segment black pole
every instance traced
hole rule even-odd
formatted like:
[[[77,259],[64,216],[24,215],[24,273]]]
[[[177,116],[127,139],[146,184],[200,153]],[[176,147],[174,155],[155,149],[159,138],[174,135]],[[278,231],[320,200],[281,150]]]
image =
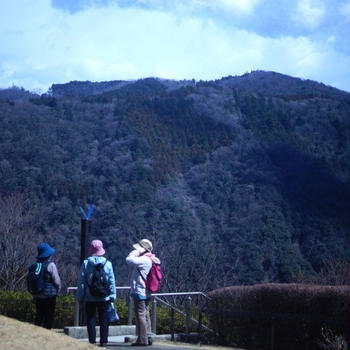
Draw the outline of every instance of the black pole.
[[[81,231],[80,252],[80,264],[81,266],[83,262],[87,256],[87,238],[90,236],[91,232],[91,221],[86,219],[81,219]],[[86,325],[85,304],[81,303],[79,310],[79,325],[82,326]]]
[[[87,256],[87,252],[86,254],[87,248],[87,237],[90,235],[91,231],[91,221],[86,219],[81,219],[81,238],[80,257],[80,263],[81,265]]]

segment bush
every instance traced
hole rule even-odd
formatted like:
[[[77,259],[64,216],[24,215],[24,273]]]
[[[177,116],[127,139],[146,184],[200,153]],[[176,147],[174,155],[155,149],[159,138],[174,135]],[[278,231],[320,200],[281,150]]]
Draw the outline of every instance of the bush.
[[[34,323],[36,310],[35,309],[35,303],[32,296],[29,292],[13,292],[0,290],[0,314],[25,322]],[[59,295],[56,300],[55,314],[53,328],[63,328],[67,326],[74,326],[74,314],[75,300],[74,295]],[[123,300],[117,299],[115,305],[120,319],[119,324],[127,324],[128,310],[127,306]]]
[[[34,323],[35,317],[35,303],[32,296],[29,292],[13,292],[0,290],[0,314],[25,322]],[[74,295],[59,295],[56,300],[56,306],[53,328],[61,328],[74,325],[74,312],[75,302]],[[158,306],[157,311],[157,333],[161,334],[170,332],[170,325],[171,313],[169,308]],[[118,298],[115,303],[115,307],[118,313],[120,319],[117,324],[127,324],[128,318],[128,306],[123,299]],[[175,313],[174,316],[174,329],[175,333],[185,333],[185,317]],[[198,309],[193,305],[193,310],[192,317],[198,320]],[[191,331],[193,332],[197,330],[197,325],[191,323]],[[203,323],[208,324],[209,322],[207,318],[203,316]],[[152,308],[150,305],[150,311],[152,315]]]
[[[265,349],[274,347],[280,350],[287,349],[313,349],[320,349],[320,339],[322,339],[322,329],[327,328],[337,335],[343,336],[349,344],[349,304],[350,286],[319,286],[296,284],[264,284],[251,286],[235,286],[214,290],[208,294],[211,299],[208,305],[208,311],[219,335],[220,343],[249,348],[261,348]]]
[[[13,292],[0,290],[0,314],[25,322],[34,323],[36,311],[35,310],[35,303],[32,296],[29,292]],[[64,296],[58,296],[56,300],[56,307],[53,328],[62,328],[73,325],[74,321],[74,305],[75,301],[73,295],[68,295]]]
[[[4,291],[0,290],[0,314],[17,319],[18,320],[33,323],[35,318],[35,306],[32,295],[28,292],[22,293],[24,292],[16,292]]]
[[[119,316],[120,319],[118,324],[122,324],[126,325],[128,320],[128,306],[123,300],[118,298],[115,303],[115,307]]]

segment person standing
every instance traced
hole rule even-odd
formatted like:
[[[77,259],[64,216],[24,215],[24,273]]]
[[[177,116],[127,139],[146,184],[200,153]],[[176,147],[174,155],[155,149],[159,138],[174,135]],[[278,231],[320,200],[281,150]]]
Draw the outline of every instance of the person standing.
[[[136,322],[136,331],[137,339],[135,343],[132,343],[133,346],[139,346],[152,345],[151,330],[151,325],[148,305],[149,303],[149,297],[145,283],[148,274],[152,266],[152,259],[156,264],[160,264],[160,260],[151,253],[153,249],[152,243],[147,239],[141,239],[139,242],[133,245],[133,249],[126,258],[126,263],[133,268],[132,269],[130,279],[131,279],[130,283],[131,285],[130,294],[134,301],[135,316]]]
[[[38,253],[37,258],[37,263],[41,263],[44,285],[42,291],[37,294],[33,294],[36,306],[36,310],[35,325],[45,327],[43,328],[51,329],[53,324],[56,302],[56,297],[61,287],[61,280],[56,266],[54,262],[49,260],[56,251],[47,243],[42,243],[37,247]]]
[[[116,297],[115,278],[113,270],[112,263],[104,257],[105,251],[103,244],[100,240],[92,240],[88,249],[89,257],[83,261],[80,270],[78,280],[78,285],[76,297],[79,302],[85,302],[85,306],[87,319],[87,327],[89,342],[95,345],[96,341],[96,310],[98,313],[100,328],[100,346],[106,346],[108,343],[108,337],[109,323],[107,315],[107,311],[110,303],[115,301]],[[106,281],[100,285],[96,285],[96,272],[99,272],[100,281]]]

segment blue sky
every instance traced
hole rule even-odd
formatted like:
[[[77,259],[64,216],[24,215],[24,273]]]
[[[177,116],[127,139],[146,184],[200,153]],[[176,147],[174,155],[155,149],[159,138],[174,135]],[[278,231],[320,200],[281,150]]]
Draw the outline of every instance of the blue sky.
[[[151,76],[160,78],[210,80],[230,75],[239,75],[258,69],[278,72],[297,77],[314,80],[350,92],[350,0],[10,0],[0,0],[0,89],[15,85],[32,91],[45,92],[54,83],[63,83],[75,80],[99,81],[137,79]]]

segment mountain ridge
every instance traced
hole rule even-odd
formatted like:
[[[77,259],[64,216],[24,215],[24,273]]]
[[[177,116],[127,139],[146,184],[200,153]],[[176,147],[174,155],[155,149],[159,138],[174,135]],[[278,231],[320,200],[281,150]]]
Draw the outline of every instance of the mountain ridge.
[[[92,236],[102,239],[109,255],[118,270],[119,281],[127,282],[127,269],[122,262],[134,242],[145,236],[152,240],[162,261],[169,290],[203,290],[233,284],[250,284],[260,282],[291,282],[302,276],[312,278],[325,268],[330,258],[337,256],[343,262],[348,261],[349,236],[348,223],[348,131],[347,114],[350,104],[350,94],[321,84],[269,72],[254,72],[238,78],[228,77],[213,81],[173,81],[150,78],[129,82],[73,82],[54,87],[50,93],[11,100],[4,90],[0,94],[0,195],[4,202],[13,195],[22,195],[33,204],[31,211],[33,218],[25,224],[35,225],[37,236],[33,243],[45,238],[61,252],[60,261],[76,270],[79,254],[80,206],[95,203]]]

